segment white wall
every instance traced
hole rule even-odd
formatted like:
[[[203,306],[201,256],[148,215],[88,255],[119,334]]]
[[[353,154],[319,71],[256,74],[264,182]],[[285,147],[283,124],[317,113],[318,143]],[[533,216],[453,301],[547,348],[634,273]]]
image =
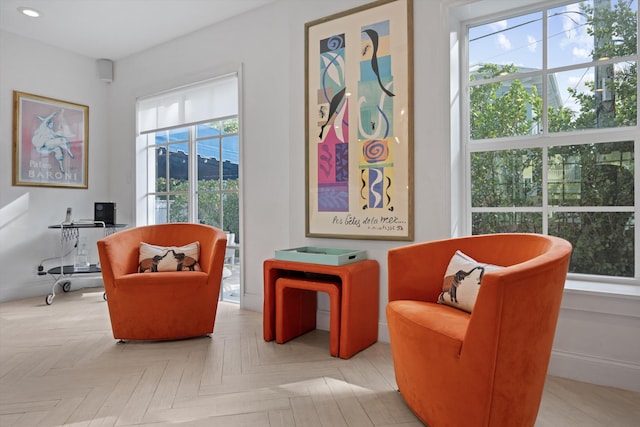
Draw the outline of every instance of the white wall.
[[[46,226],[59,221],[68,205],[90,217],[94,201],[101,199],[117,201],[119,222],[134,223],[135,189],[135,97],[241,69],[242,99],[242,214],[244,231],[241,243],[244,286],[243,304],[247,309],[262,310],[262,262],[280,248],[308,245],[367,250],[369,258],[380,261],[380,340],[388,341],[384,309],[387,299],[386,253],[389,248],[405,244],[401,242],[305,238],[304,145],[304,23],[368,2],[368,0],[283,0],[115,63],[114,82],[107,86],[95,78],[95,62],[0,32],[0,159],[2,170],[10,171],[10,126],[11,90],[15,89],[91,105],[90,190],[64,190],[12,187],[8,171],[0,176],[0,238],[5,248],[0,254],[1,271],[12,271],[0,280],[0,300],[47,293],[51,283],[33,276],[36,263],[57,249],[58,236]],[[450,77],[449,4],[461,4],[461,0],[414,1],[414,83],[415,241],[448,237],[452,231],[450,177],[451,106]],[[638,300],[619,298],[609,302],[606,315],[594,310],[605,298],[589,292],[580,299],[568,291],[563,305],[551,368],[553,374],[630,388],[640,385],[640,348],[629,344],[629,337],[639,334]],[[36,67],[36,56],[45,56],[52,66],[45,69]],[[6,225],[4,218],[9,211],[12,217]]]
[[[59,254],[60,232],[46,228],[51,224],[58,224],[65,218],[66,208],[72,206],[74,218],[92,218],[94,201],[108,201],[109,170],[104,160],[110,156],[107,137],[107,120],[109,112],[107,106],[108,87],[98,79],[94,60],[58,49],[4,32],[0,32],[0,172],[0,281],[0,302],[27,296],[42,295],[43,301],[53,282],[50,277],[35,275],[39,260]],[[70,189],[12,186],[12,100],[14,90],[67,101],[89,106],[89,189]],[[93,247],[92,260],[98,259]]]

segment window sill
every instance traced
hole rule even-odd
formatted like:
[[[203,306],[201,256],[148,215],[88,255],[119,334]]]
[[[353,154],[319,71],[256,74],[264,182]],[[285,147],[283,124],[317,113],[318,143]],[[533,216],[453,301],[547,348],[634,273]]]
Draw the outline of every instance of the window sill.
[[[640,299],[640,286],[632,284],[620,284],[600,282],[571,279],[567,279],[565,283],[565,291],[581,293],[598,294],[605,296],[612,296],[636,298]]]
[[[617,318],[624,317],[636,319],[640,319],[640,286],[635,284],[608,283],[571,279],[567,279],[561,306],[561,310],[567,313],[571,312],[575,313],[579,312],[586,313],[588,319],[592,319],[594,315],[606,316],[606,318]]]

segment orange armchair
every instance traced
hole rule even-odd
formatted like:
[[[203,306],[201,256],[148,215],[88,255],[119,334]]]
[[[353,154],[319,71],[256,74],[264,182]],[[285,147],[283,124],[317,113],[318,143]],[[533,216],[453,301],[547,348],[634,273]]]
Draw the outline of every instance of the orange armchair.
[[[388,279],[389,301],[386,309],[396,381],[404,400],[419,418],[431,427],[459,426],[533,426],[539,409],[572,248],[569,242],[556,237],[533,234],[493,234],[449,239],[394,248],[388,252]],[[472,314],[436,302],[441,292],[446,268],[457,249],[478,261],[506,267],[484,273]]]
[[[160,340],[175,339],[205,335],[213,332],[221,283],[226,244],[226,234],[221,230],[207,225],[186,223],[172,223],[137,227],[117,232],[97,242],[100,262],[114,339],[126,340]],[[200,245],[199,265],[202,271],[183,271],[138,273],[140,242],[164,247],[187,245],[197,241]]]

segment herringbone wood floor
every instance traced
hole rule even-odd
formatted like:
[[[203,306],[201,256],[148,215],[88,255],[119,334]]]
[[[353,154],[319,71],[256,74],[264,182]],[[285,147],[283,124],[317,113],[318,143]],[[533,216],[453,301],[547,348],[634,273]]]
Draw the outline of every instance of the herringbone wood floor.
[[[102,290],[93,288],[61,294],[50,307],[44,304],[44,296],[0,304],[0,426],[242,426],[421,426],[395,390],[390,350],[388,344],[378,343],[346,361],[328,355],[328,331],[314,331],[284,345],[262,341],[262,314],[240,310],[237,305],[221,303],[213,336],[179,341],[118,344],[111,335],[106,303],[102,299]],[[640,394],[549,377],[536,427],[561,426],[640,426]]]

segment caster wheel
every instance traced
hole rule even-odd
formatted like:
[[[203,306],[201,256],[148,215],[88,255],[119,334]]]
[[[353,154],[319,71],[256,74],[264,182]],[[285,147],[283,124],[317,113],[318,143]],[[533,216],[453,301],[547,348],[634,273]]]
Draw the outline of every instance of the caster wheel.
[[[52,294],[48,294],[45,299],[45,301],[47,305],[51,305],[53,301],[54,297],[54,295]]]
[[[69,281],[67,281],[62,284],[62,288],[64,292],[69,292],[71,288],[71,282]]]

